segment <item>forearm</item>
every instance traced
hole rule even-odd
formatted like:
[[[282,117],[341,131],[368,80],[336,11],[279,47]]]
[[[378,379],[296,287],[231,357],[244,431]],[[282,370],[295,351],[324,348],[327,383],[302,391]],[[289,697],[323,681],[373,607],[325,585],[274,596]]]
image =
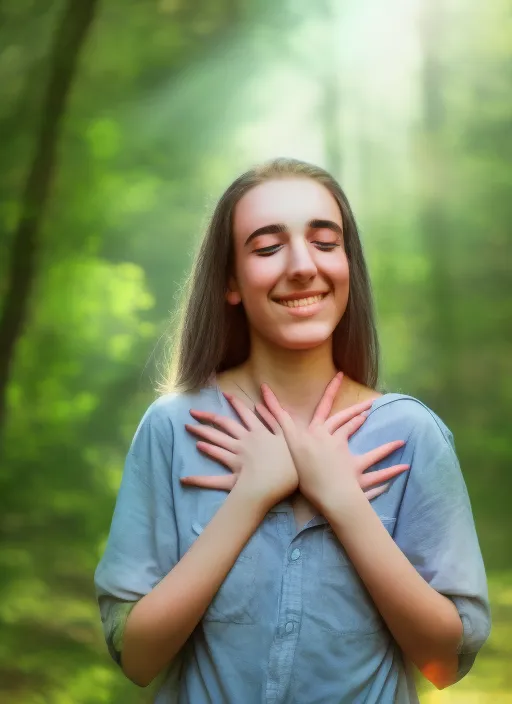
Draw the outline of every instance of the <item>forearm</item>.
[[[268,508],[250,497],[249,493],[235,486],[224,503],[185,555],[156,587],[136,604],[127,620],[121,657],[123,670],[130,679],[141,686],[147,686],[181,649],[198,623],[247,542],[263,519]]]
[[[357,488],[348,499],[331,495],[322,510],[342,544],[390,631],[403,652],[439,689],[452,683],[456,675],[458,663],[457,647],[462,635],[462,624],[455,605],[446,597],[435,590],[423,579],[392,539],[363,493]]]

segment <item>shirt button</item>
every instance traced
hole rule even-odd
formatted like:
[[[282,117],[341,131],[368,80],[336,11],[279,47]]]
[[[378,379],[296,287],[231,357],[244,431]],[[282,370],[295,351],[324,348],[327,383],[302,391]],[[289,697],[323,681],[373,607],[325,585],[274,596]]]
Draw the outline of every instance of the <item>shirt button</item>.
[[[297,548],[293,550],[291,554],[291,558],[294,562],[295,561],[301,556],[301,550]]]
[[[286,633],[290,633],[294,630],[294,626],[293,622],[287,622],[285,627]]]

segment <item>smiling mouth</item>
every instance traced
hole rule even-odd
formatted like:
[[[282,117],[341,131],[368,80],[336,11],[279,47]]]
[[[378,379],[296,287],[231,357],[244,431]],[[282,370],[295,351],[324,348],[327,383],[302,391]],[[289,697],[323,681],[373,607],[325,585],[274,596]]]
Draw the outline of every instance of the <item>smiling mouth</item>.
[[[292,300],[284,300],[274,299],[276,303],[291,308],[306,307],[318,303],[324,299],[328,294],[327,293],[309,297]]]

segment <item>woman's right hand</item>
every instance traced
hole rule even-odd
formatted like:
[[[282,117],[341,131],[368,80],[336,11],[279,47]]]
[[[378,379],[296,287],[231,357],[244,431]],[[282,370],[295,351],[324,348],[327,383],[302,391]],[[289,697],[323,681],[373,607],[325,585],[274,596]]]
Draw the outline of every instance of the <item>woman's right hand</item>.
[[[194,425],[184,424],[187,430],[201,439],[196,443],[199,450],[231,470],[231,475],[205,476],[189,476],[181,478],[182,484],[231,491],[236,484],[252,498],[262,502],[267,510],[294,492],[298,487],[298,476],[281,427],[274,417],[263,404],[256,405],[255,409],[265,423],[236,396],[224,393],[225,397],[241,419],[241,423],[220,414],[203,411],[189,410],[192,417],[200,422],[215,425]]]

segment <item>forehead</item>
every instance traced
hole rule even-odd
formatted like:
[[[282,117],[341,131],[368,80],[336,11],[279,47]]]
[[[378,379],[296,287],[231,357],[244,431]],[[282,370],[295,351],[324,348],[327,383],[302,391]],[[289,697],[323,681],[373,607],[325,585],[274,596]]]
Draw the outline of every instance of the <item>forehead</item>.
[[[306,178],[285,178],[267,181],[254,187],[243,196],[235,207],[233,225],[235,234],[248,234],[254,230],[265,225],[282,223],[292,229],[303,227],[306,222],[313,219],[328,219],[342,225],[342,219],[338,204],[328,189],[316,181]]]

